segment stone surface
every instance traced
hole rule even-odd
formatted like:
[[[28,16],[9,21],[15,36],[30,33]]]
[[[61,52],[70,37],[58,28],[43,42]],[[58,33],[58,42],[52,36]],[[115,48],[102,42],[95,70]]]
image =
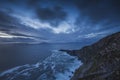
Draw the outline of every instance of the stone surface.
[[[71,55],[76,56],[83,62],[83,65],[78,68],[75,72],[73,78],[72,76],[71,80],[120,80],[120,32],[113,34],[106,37],[100,40],[92,45],[87,46],[82,48],[83,49],[77,50],[62,50],[60,51],[64,51]]]

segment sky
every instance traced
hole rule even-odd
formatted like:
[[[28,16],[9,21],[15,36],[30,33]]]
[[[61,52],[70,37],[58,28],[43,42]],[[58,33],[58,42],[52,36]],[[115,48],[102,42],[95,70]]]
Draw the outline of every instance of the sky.
[[[51,43],[72,42],[78,42],[93,41],[93,42],[102,38],[110,34],[120,31],[120,1],[118,0],[0,0],[0,41],[3,42],[47,42]]]

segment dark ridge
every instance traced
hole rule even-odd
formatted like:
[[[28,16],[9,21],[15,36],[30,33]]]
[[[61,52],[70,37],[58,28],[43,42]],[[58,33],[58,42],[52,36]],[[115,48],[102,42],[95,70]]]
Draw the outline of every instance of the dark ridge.
[[[82,49],[78,50],[61,50],[59,51],[64,51],[71,55],[76,56],[83,62],[83,65],[78,68],[75,72],[73,78],[72,76],[71,80],[120,80],[120,32],[117,32],[117,33],[110,35],[100,40],[92,45],[83,47]]]

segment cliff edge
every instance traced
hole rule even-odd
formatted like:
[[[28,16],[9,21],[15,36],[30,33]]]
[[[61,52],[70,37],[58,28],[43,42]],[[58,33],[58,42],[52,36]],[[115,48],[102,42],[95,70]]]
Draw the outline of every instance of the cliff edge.
[[[83,65],[78,68],[75,72],[73,78],[72,76],[71,80],[120,80],[120,32],[113,34],[106,37],[100,40],[92,45],[81,48],[83,49],[77,50],[62,50],[60,51],[64,51],[71,55],[76,56],[83,62]]]

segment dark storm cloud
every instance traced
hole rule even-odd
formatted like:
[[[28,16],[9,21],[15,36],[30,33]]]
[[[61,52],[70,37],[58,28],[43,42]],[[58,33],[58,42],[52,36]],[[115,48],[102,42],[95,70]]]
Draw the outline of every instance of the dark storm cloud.
[[[96,23],[100,21],[107,20],[109,20],[111,22],[115,22],[120,20],[120,1],[118,0],[76,0],[75,3],[75,4],[78,8],[82,16],[86,16],[91,20]]]
[[[41,8],[37,9],[37,14],[41,20],[49,22],[53,24],[57,24],[66,19],[66,16],[70,13],[65,13],[60,7],[60,11],[58,8],[58,10],[54,8],[57,5],[63,6],[61,7],[64,8],[65,11],[65,8],[71,8],[69,7],[74,6],[78,9],[79,13],[79,16],[77,20],[76,21],[77,24],[81,24],[83,22],[88,22],[86,23],[90,25],[90,27],[94,29],[93,25],[94,26],[96,24],[101,24],[99,25],[103,24],[102,25],[100,28],[99,26],[100,30],[104,30],[109,29],[114,27],[112,26],[120,25],[120,1],[118,0],[40,0],[39,3],[40,1],[43,5],[48,3],[53,4],[54,2],[53,8],[49,7],[49,6],[46,8]],[[36,3],[37,2],[38,4],[38,0],[31,2],[34,3],[32,2]],[[41,2],[44,1],[43,3]],[[79,25],[78,27],[80,27]],[[72,10],[71,11],[72,13]]]
[[[23,0],[25,1],[19,0],[4,0],[1,4],[5,3],[4,4],[4,6],[15,6],[13,7],[14,9],[12,10],[16,9],[15,11],[20,9],[20,10],[22,9],[24,11],[23,9],[33,10],[33,13],[35,13],[37,17],[38,18],[42,21],[47,22],[54,26],[56,26],[62,22],[62,21],[66,20],[68,13],[67,15],[67,11],[66,13],[64,8],[66,7],[63,8],[61,4],[66,3],[58,0]],[[44,6],[46,7],[43,7]]]
[[[82,33],[78,32],[78,34],[87,34],[95,32],[95,33],[98,32],[107,32],[104,34],[107,35],[109,35],[107,34],[106,33],[108,32],[109,34],[111,33],[116,32],[120,30],[120,22],[119,24],[120,20],[120,1],[118,0],[74,0],[74,2],[73,2],[75,6],[76,6],[79,11],[79,15],[80,14],[78,18],[77,19],[75,24],[79,27],[81,28],[79,29],[83,32]]]
[[[9,30],[14,29],[13,32],[17,30],[20,30],[25,32],[34,33],[38,35],[36,36],[41,36],[41,35],[47,38],[55,37],[54,38],[52,38],[53,43],[56,39],[56,41],[61,41],[61,39],[64,39],[66,42],[70,40],[75,41],[76,38],[81,35],[87,35],[92,36],[92,40],[94,36],[95,35],[100,37],[101,34],[109,35],[105,32],[115,32],[120,30],[120,1],[118,0],[0,0],[0,10],[7,10],[7,12],[5,14],[4,12],[0,12],[0,29],[1,31],[5,30],[9,32]],[[72,23],[68,26],[70,26],[70,29],[75,27],[76,30],[72,33],[66,34],[55,34],[51,32],[52,27],[54,27],[54,29],[60,30],[56,27],[60,25],[64,22],[62,21]],[[38,23],[46,22],[44,23],[50,23],[51,29],[47,28],[41,29],[38,28],[41,26],[37,25],[33,25],[35,20],[38,20]],[[21,24],[22,22],[23,21],[27,23],[27,16],[30,21],[33,17],[35,19],[31,25],[27,25]],[[8,14],[11,12],[19,17],[24,17],[20,21]],[[38,27],[37,30],[33,30],[32,26],[33,27]],[[63,24],[62,26],[66,27],[66,25]],[[77,39],[79,41],[81,37]],[[14,35],[17,34],[16,32]],[[59,37],[63,36],[62,37],[62,38]]]
[[[17,26],[20,26],[19,21],[19,20],[9,15],[9,13],[4,11],[0,11],[0,33],[1,31],[4,32],[9,33],[13,30],[17,30],[19,27]],[[14,32],[15,31],[13,31],[13,32]]]
[[[33,7],[34,6],[35,6],[41,1],[43,0],[28,0],[27,3],[28,5]]]
[[[14,25],[17,25],[19,20],[10,16],[8,12],[7,13],[2,11],[0,11],[0,29],[4,29],[5,30],[6,29],[7,30],[15,28],[18,28]]]
[[[47,21],[47,20],[50,21],[50,18],[52,23],[57,23],[62,20],[64,20],[66,15],[67,15],[61,8],[57,10],[55,9],[57,4],[58,5],[59,5],[63,7],[64,8],[69,8],[69,7],[74,5],[75,6],[79,9],[80,14],[80,18],[82,16],[88,17],[92,22],[93,20],[93,23],[97,23],[97,22],[105,20],[109,20],[111,22],[115,22],[120,20],[120,1],[118,0],[23,0],[25,1],[19,0],[2,0],[2,2],[14,3],[13,4],[13,5],[17,4],[21,4],[21,7],[26,5],[27,6],[34,8],[36,10],[37,7],[37,11],[36,12],[40,18]],[[51,5],[49,4],[53,5],[53,8],[52,8],[49,6],[45,8],[42,8],[41,5]],[[7,7],[7,4],[6,5]]]
[[[65,20],[67,16],[67,13],[64,11],[63,11],[61,7],[57,6],[50,8],[46,7],[48,8],[38,8],[36,12],[40,20],[49,22],[50,23],[54,25],[58,25],[60,22]]]
[[[9,12],[5,12],[5,11],[0,11],[0,33],[1,31],[10,34],[18,35],[19,37],[20,35],[26,35],[27,36],[28,35],[23,33],[23,32],[28,32],[29,33],[29,32],[37,32],[35,30],[31,28],[21,24],[20,24],[20,20],[18,20],[18,19],[10,15]],[[22,31],[22,32],[21,32]],[[18,34],[19,34],[19,35]]]

